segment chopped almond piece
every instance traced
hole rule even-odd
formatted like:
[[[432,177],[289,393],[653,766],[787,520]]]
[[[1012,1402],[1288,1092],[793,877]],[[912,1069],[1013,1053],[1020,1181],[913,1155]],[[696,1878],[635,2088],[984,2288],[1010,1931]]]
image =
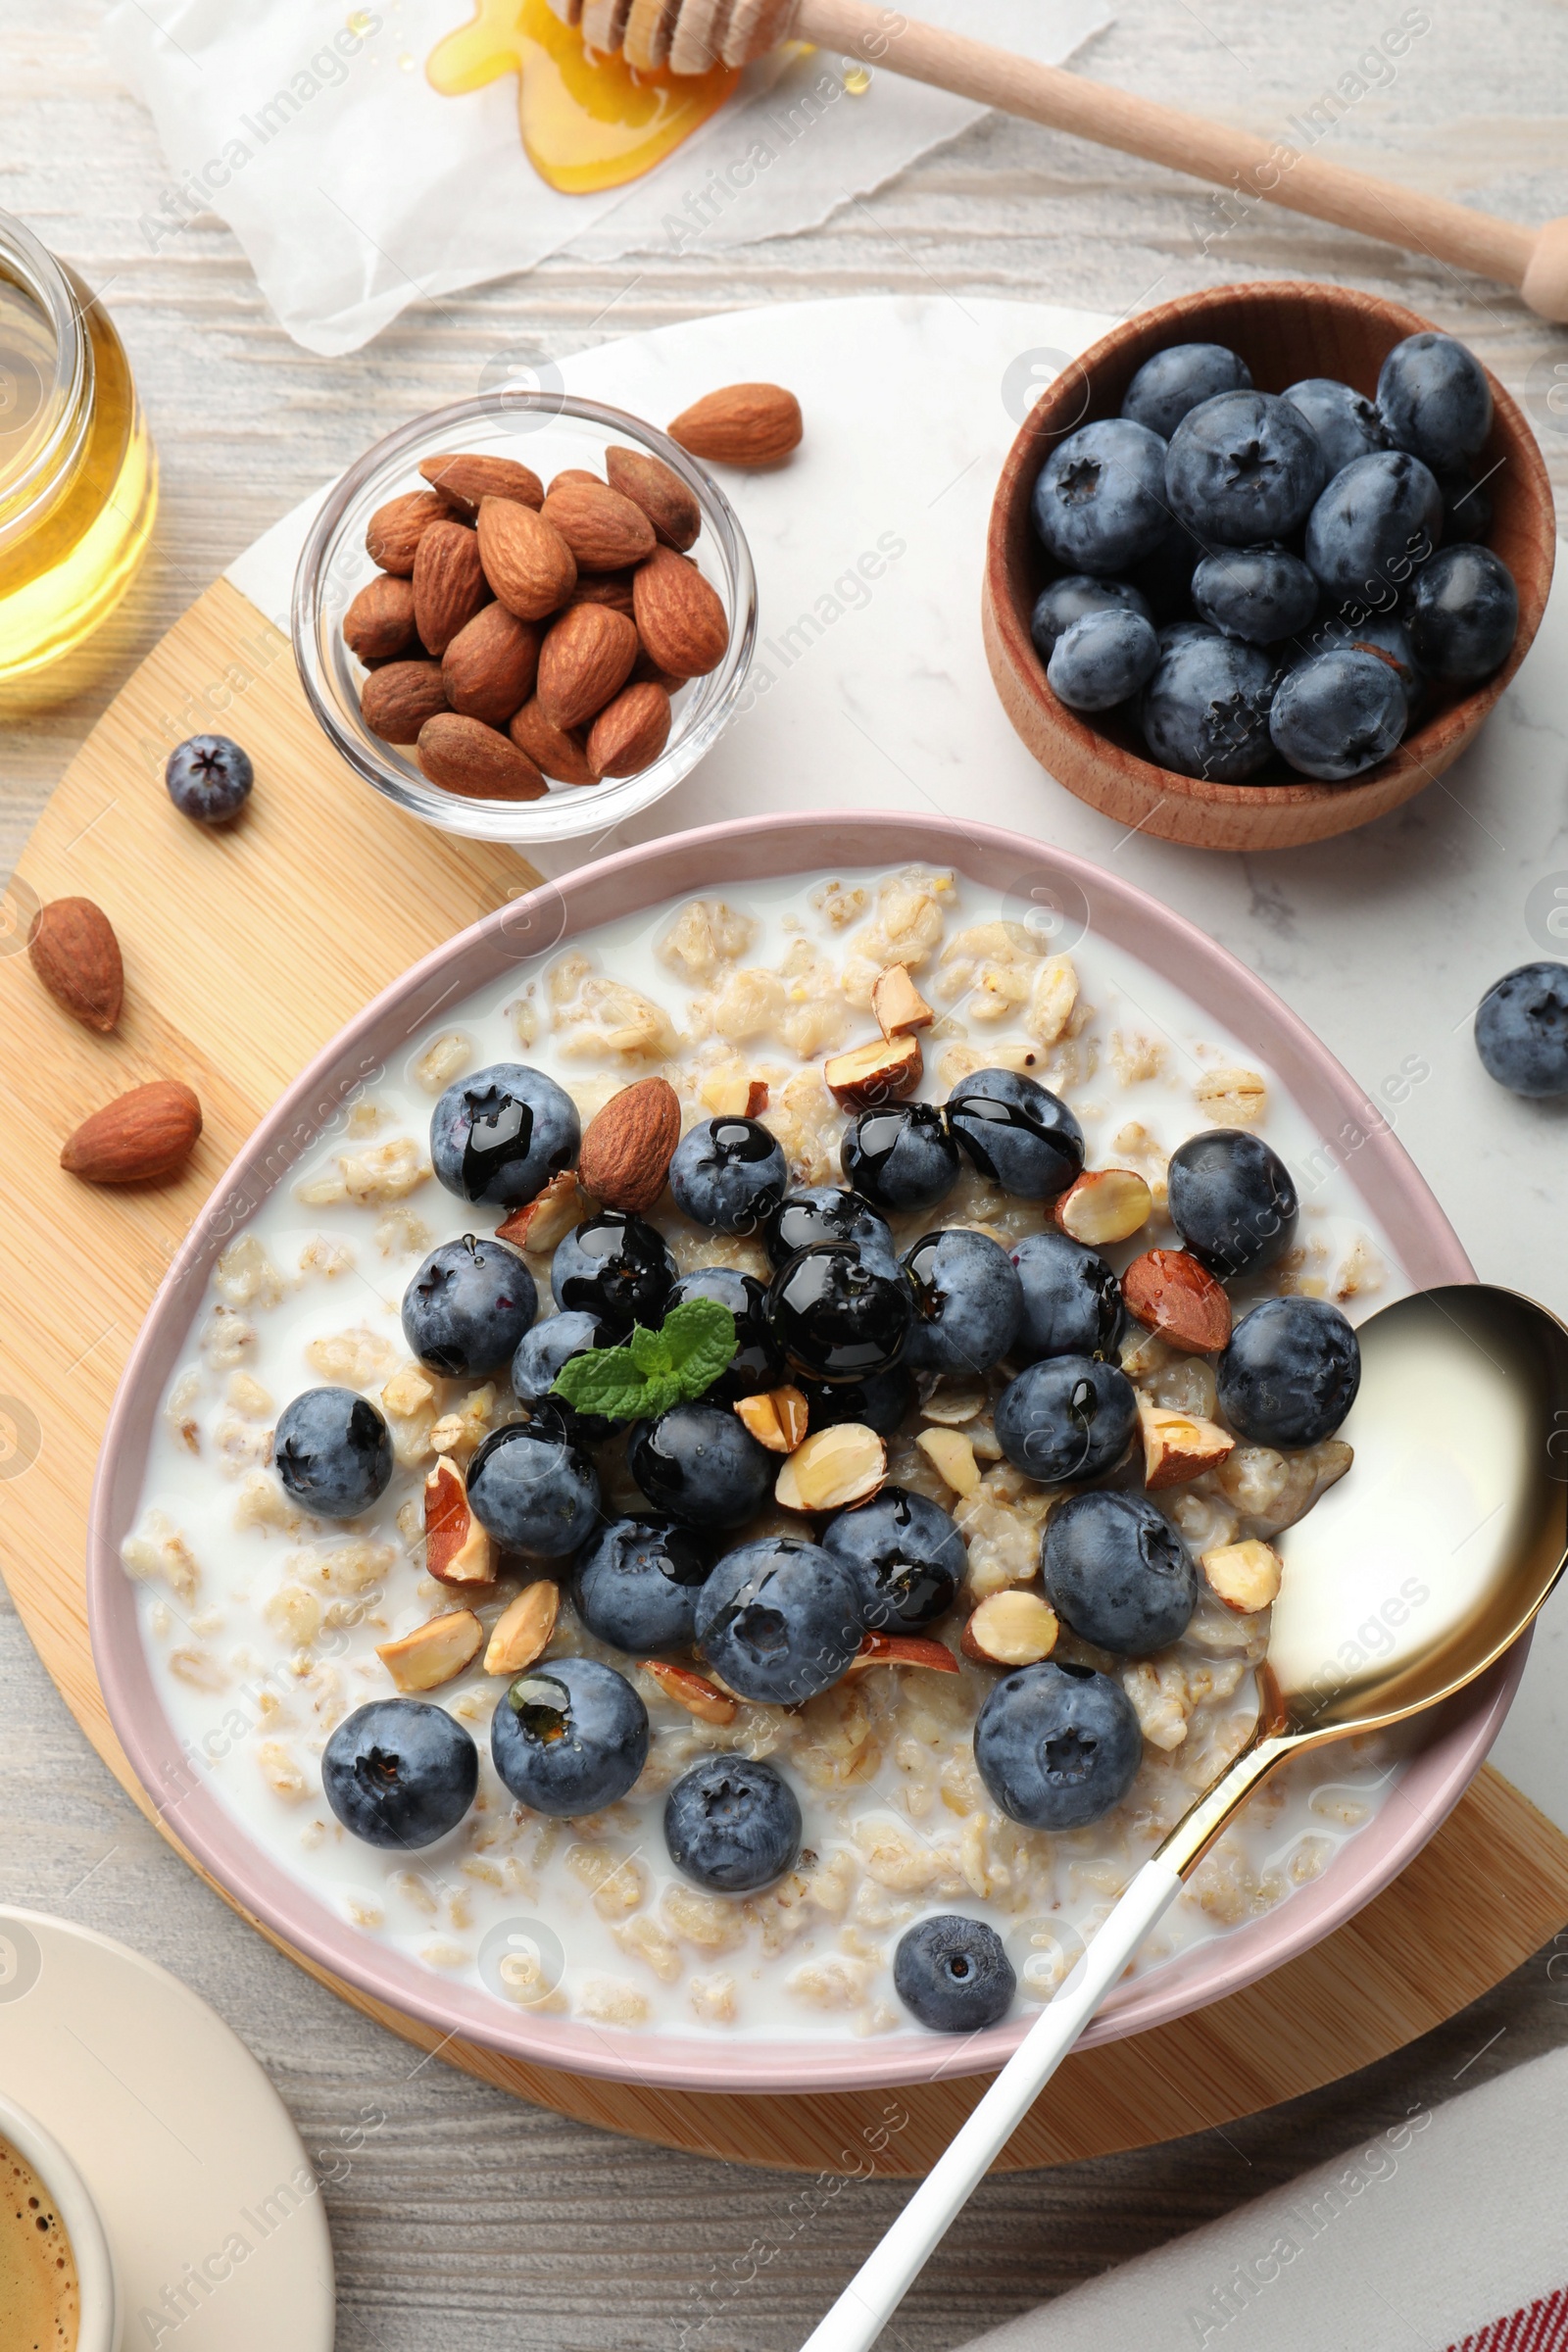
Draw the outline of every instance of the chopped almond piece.
[[[1059,1630],[1056,1614],[1041,1596],[1016,1587],[992,1594],[980,1602],[965,1624],[960,1640],[962,1652],[978,1662],[1013,1667],[1036,1663],[1052,1654]]]
[[[972,1494],[982,1483],[971,1441],[954,1428],[925,1428],[917,1435],[916,1444],[949,1487],[961,1496]]]
[[[1145,1177],[1133,1171],[1114,1168],[1084,1173],[1056,1201],[1054,1214],[1057,1225],[1072,1238],[1091,1248],[1099,1248],[1131,1238],[1145,1226],[1152,1210],[1152,1194]]]
[[[450,1681],[469,1664],[485,1639],[480,1619],[469,1609],[459,1609],[427,1621],[408,1635],[375,1647],[400,1692],[426,1691]]]
[[[582,1219],[583,1209],[575,1173],[564,1169],[552,1178],[534,1200],[515,1208],[497,1229],[497,1238],[524,1250],[540,1252],[551,1250]]]
[[[919,1083],[924,1071],[919,1040],[912,1035],[875,1041],[828,1058],[822,1065],[823,1082],[843,1108],[859,1109],[875,1108],[907,1096]]]
[[[854,1673],[875,1666],[891,1665],[915,1667],[944,1672],[958,1672],[958,1662],[943,1642],[933,1638],[893,1636],[878,1632],[868,1632],[863,1635],[860,1648],[848,1671]]]
[[[717,1117],[739,1117],[758,1118],[769,1105],[769,1090],[766,1083],[730,1070],[719,1070],[707,1080],[701,1090],[701,1099],[706,1109]]]
[[[427,1573],[436,1581],[454,1587],[470,1589],[489,1586],[495,1582],[496,1552],[493,1541],[469,1509],[463,1473],[450,1458],[443,1457],[426,1477],[424,1488],[424,1518]]]
[[[793,1453],[806,1439],[808,1428],[808,1404],[802,1393],[791,1385],[773,1391],[756,1394],[738,1400],[732,1408],[755,1439],[767,1449],[784,1454]]]
[[[653,1677],[666,1695],[696,1719],[722,1727],[733,1722],[738,1711],[736,1700],[706,1678],[689,1668],[665,1661],[647,1659],[640,1662],[641,1670]]]
[[[1147,1489],[1153,1492],[1190,1481],[1224,1462],[1234,1449],[1235,1439],[1211,1422],[1169,1409],[1152,1406],[1140,1400],[1139,1415],[1145,1453]]]
[[[886,1446],[881,1437],[864,1424],[843,1423],[819,1431],[800,1444],[784,1463],[775,1486],[775,1498],[783,1508],[812,1513],[839,1509],[868,1499],[879,1491],[886,1478]]]
[[[1200,1566],[1208,1585],[1225,1606],[1240,1614],[1250,1614],[1270,1606],[1279,1592],[1283,1566],[1279,1554],[1267,1543],[1254,1539],[1212,1549],[1200,1554]]]
[[[883,968],[871,988],[871,1007],[885,1038],[891,1040],[931,1024],[935,1017],[933,1008],[923,1000],[904,963],[896,963]]]
[[[540,1657],[554,1632],[559,1613],[560,1590],[552,1581],[541,1580],[526,1587],[508,1606],[494,1627],[485,1652],[484,1667],[487,1674],[517,1674]]]

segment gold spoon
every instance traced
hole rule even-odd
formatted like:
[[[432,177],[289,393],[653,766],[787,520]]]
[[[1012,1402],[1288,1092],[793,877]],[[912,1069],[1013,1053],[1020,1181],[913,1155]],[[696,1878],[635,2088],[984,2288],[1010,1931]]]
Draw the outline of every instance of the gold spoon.
[[[1531,1624],[1561,1573],[1568,1544],[1568,1330],[1535,1302],[1486,1285],[1442,1287],[1393,1303],[1360,1328],[1362,1386],[1344,1433],[1356,1448],[1353,1471],[1277,1543],[1286,1563],[1259,1682],[1260,1718],[1249,1743],[1139,1872],[1066,1980],[932,2171],[808,2341],[805,2352],[867,2352],[960,2208],[1155,1924],[1250,1792],[1290,1755],[1350,1736],[1380,1730],[1440,1704],[1489,1669]]]

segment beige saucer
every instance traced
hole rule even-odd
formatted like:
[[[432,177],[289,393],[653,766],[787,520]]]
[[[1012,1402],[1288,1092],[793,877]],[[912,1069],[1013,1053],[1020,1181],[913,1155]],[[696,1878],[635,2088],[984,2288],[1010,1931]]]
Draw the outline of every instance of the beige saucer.
[[[111,2239],[121,2282],[123,2346],[201,2352],[331,2352],[335,2317],[332,2256],[317,2173],[267,2075],[220,2018],[179,1981],[119,1943],[61,1920],[0,1906],[0,2086],[61,2142],[85,2180]],[[328,2173],[350,2159],[334,2148],[321,2166]]]

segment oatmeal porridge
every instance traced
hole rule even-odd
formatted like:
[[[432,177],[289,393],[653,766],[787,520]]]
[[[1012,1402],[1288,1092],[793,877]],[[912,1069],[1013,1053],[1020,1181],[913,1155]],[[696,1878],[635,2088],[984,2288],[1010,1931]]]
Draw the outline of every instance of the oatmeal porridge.
[[[1407,1288],[1385,1238],[1270,1069],[1150,968],[1091,934],[1061,954],[994,890],[928,867],[760,882],[597,929],[440,1016],[358,1098],[223,1251],[166,1399],[125,1561],[157,1688],[193,1766],[272,1861],[365,1936],[504,2001],[612,2027],[777,2040],[918,2030],[896,1955],[921,1923],[954,1916],[991,1932],[1017,2005],[1047,2000],[1134,1872],[1250,1734],[1278,1564],[1270,1543],[1352,1464],[1335,1430],[1353,1393],[1355,1316]],[[1366,1741],[1298,1760],[1252,1797],[1143,1952],[1141,1973],[1287,1900],[1373,1815],[1396,1768],[1393,1750]],[[1288,1409],[1266,1374],[1283,1345],[1295,1376]]]

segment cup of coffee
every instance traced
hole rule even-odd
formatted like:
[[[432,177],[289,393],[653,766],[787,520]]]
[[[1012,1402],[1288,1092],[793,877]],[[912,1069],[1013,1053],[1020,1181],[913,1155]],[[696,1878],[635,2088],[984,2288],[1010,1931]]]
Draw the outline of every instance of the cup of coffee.
[[[0,2311],[6,2319],[5,2344],[25,2352],[120,2352],[120,2314],[118,2284],[108,2240],[96,2204],[70,2156],[35,2118],[0,2092]]]

